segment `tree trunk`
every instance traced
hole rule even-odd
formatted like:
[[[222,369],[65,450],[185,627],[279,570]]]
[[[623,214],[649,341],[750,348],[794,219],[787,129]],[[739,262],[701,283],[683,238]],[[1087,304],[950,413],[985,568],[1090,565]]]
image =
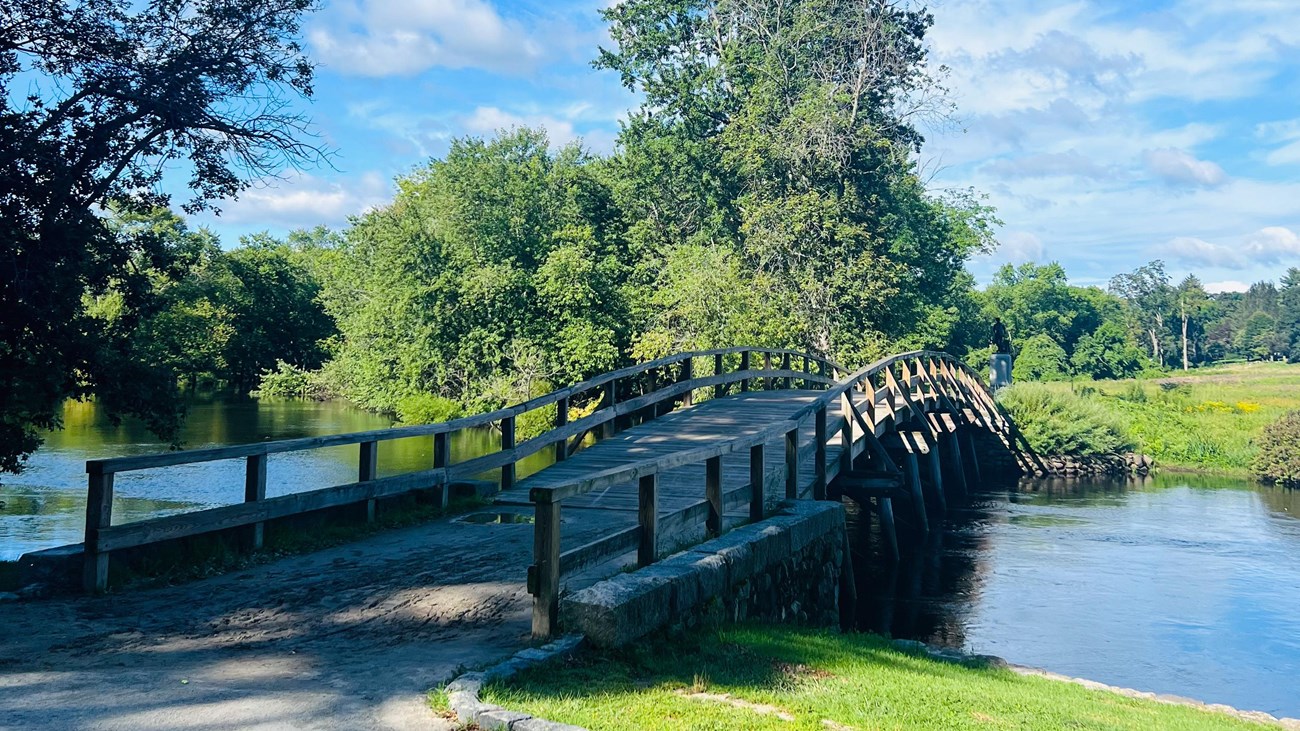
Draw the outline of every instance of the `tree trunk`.
[[[1182,313],[1182,341],[1183,371],[1189,370],[1188,339],[1188,317],[1185,309]]]

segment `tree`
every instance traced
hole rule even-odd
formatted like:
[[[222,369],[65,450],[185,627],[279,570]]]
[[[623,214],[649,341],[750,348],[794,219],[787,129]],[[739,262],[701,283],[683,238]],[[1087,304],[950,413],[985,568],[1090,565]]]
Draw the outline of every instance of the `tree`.
[[[1154,260],[1130,273],[1117,275],[1110,281],[1110,291],[1126,301],[1134,324],[1149,340],[1151,360],[1163,368],[1165,361],[1165,340],[1168,336],[1167,322],[1174,294],[1162,261]]]
[[[619,72],[625,85],[645,96],[644,105],[631,116],[620,137],[618,198],[633,221],[628,240],[641,263],[632,278],[653,293],[667,257],[681,245],[717,247],[719,257],[737,259],[736,270],[754,274],[797,320],[789,345],[858,362],[910,337],[946,343],[954,320],[952,285],[968,255],[991,246],[992,211],[971,193],[939,198],[927,193],[910,156],[922,142],[914,121],[942,108],[942,95],[922,42],[932,19],[926,12],[883,0],[785,3],[775,0],[741,3],[728,0],[627,0],[604,11],[616,49],[603,49],[596,65]],[[648,318],[658,317],[653,301],[633,303]]]
[[[312,71],[297,42],[300,18],[312,0],[208,0],[204,2],[104,0],[2,0],[0,18],[0,277],[0,470],[14,471],[39,443],[39,430],[56,427],[63,399],[93,394],[111,412],[140,415],[155,432],[173,438],[179,420],[174,378],[134,356],[128,335],[148,310],[152,291],[136,263],[147,260],[155,271],[167,271],[179,253],[157,238],[111,231],[97,215],[97,208],[144,212],[167,202],[156,190],[164,172],[189,161],[190,212],[215,199],[233,196],[251,179],[320,157],[308,139],[305,119],[290,110],[285,96],[311,93]],[[114,288],[122,296],[111,328],[86,303]]]
[[[1280,280],[1279,309],[1277,328],[1280,341],[1278,351],[1286,354],[1289,361],[1300,362],[1300,268],[1291,267]]]
[[[1190,273],[1177,287],[1175,292],[1181,324],[1182,362],[1184,371],[1189,370],[1191,360],[1189,343],[1200,342],[1204,334],[1203,315],[1210,310],[1210,300],[1199,279]]]
[[[1131,343],[1123,326],[1113,321],[1106,321],[1092,333],[1081,337],[1070,360],[1076,373],[1098,379],[1120,379],[1133,377],[1142,370],[1143,353]]]
[[[1056,341],[1046,334],[1037,334],[1021,342],[1019,348],[1019,352],[1014,361],[1012,376],[1014,381],[1048,381],[1065,379],[1068,375],[1068,359],[1065,351]]]

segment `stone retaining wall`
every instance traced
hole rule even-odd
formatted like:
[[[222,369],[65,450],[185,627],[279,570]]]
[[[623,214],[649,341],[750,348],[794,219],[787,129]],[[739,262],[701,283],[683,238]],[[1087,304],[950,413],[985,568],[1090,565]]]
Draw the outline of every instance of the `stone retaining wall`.
[[[1061,477],[1074,477],[1147,475],[1154,468],[1154,460],[1149,456],[1133,453],[1093,456],[1075,456],[1067,455],[1040,457],[1047,469],[1040,473],[1036,470],[1035,476],[1040,477],[1052,476]]]
[[[606,580],[561,599],[561,624],[566,632],[581,633],[597,646],[618,647],[661,629],[694,626],[702,622],[738,621],[748,619],[829,626],[839,623],[838,601],[845,542],[844,509],[838,502],[794,500],[784,502],[777,516],[745,526],[647,567]]]

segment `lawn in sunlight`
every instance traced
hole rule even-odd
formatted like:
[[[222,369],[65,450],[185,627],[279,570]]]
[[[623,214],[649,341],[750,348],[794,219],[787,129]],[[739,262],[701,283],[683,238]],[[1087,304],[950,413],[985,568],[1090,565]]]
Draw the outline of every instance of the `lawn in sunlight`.
[[[1202,710],[1138,699],[984,665],[961,665],[902,650],[876,635],[750,625],[718,631],[698,632],[679,639],[617,652],[587,652],[563,665],[538,668],[484,689],[483,700],[554,721],[598,729],[768,729],[834,731],[841,729],[1201,729],[1259,729],[1265,726]]]

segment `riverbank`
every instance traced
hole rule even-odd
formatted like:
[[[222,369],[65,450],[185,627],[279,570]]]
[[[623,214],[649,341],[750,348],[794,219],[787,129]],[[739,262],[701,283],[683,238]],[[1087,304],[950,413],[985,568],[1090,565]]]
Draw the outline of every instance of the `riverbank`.
[[[546,719],[593,729],[809,729],[887,728],[910,729],[1067,728],[1086,720],[1088,728],[1220,730],[1278,727],[1207,709],[1096,689],[1029,672],[1017,673],[997,661],[975,658],[962,662],[936,657],[922,647],[897,644],[874,634],[842,634],[820,630],[748,625],[717,631],[700,631],[669,641],[622,651],[593,651],[576,656],[565,664],[526,671],[507,682],[486,686],[483,700]],[[431,699],[436,709],[442,700],[436,693]]]
[[[1270,363],[1247,363],[1176,372],[1158,378],[1099,381],[1054,382],[1041,385],[1056,394],[1077,396],[1090,409],[1117,425],[1134,451],[1153,457],[1161,469],[1200,471],[1248,477],[1251,461],[1258,451],[1256,443],[1265,428],[1289,411],[1300,409],[1300,364]],[[1032,424],[1020,424],[1023,431],[1032,432]]]

